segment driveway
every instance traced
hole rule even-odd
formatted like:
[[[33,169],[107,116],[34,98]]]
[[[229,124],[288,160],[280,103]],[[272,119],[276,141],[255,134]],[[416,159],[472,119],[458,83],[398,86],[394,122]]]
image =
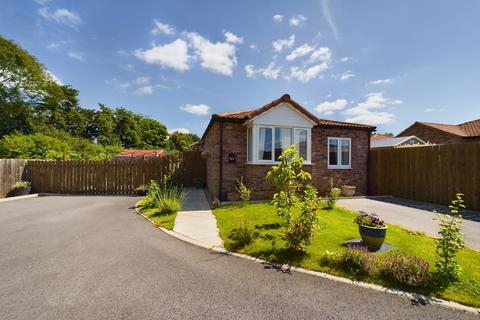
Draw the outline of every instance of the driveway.
[[[439,205],[433,205],[422,202],[387,196],[384,197],[340,199],[336,205],[355,211],[364,211],[376,214],[387,222],[401,226],[410,230],[421,231],[430,236],[437,237],[439,229],[439,221],[434,219],[433,210],[442,213],[449,213],[448,207]],[[464,210],[461,213],[464,218],[462,225],[462,232],[464,236],[466,246],[473,249],[480,251],[480,212]]]
[[[406,298],[369,290],[299,273],[286,273],[238,258],[216,254],[180,241],[163,233],[133,211],[132,207],[138,199],[134,197],[62,197],[52,196],[0,203],[0,319],[281,319],[479,319],[473,315],[433,305],[416,305]]]

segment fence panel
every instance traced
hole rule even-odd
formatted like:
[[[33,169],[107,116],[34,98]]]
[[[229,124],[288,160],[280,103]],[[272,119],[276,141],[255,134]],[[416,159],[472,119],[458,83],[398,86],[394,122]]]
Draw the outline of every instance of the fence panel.
[[[369,192],[373,195],[391,195],[416,200],[444,204],[448,204],[450,200],[454,198],[455,194],[460,192],[465,194],[464,198],[468,209],[480,210],[480,142],[468,143],[392,149],[376,150],[370,150],[369,175]]]
[[[25,170],[26,160],[10,159],[0,159],[0,198],[5,197],[9,193],[16,182],[25,179]]]

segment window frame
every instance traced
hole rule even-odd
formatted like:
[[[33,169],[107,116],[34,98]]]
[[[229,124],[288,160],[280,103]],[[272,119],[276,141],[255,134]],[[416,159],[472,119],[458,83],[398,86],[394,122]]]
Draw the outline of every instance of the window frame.
[[[352,169],[352,165],[351,167],[352,161],[352,142],[351,138],[345,137],[328,137],[327,140],[327,168],[330,169]],[[342,140],[346,140],[349,141],[349,164],[347,165],[342,165],[341,163],[342,157],[341,152],[341,148]],[[330,165],[330,141],[333,140],[337,140],[337,165]]]
[[[255,124],[246,128],[247,132],[247,164],[271,164],[273,165],[281,163],[275,159],[275,128],[286,128],[291,129],[292,137],[292,144],[296,144],[295,142],[297,138],[296,134],[297,130],[307,130],[307,158],[309,159],[304,159],[304,164],[311,165],[311,128],[306,127],[302,127],[279,125],[271,125]],[[259,159],[260,146],[259,142],[260,132],[260,128],[271,128],[272,132],[272,160],[265,160]],[[252,128],[252,144],[253,145],[249,146],[248,141],[248,132],[249,128]],[[252,147],[252,159],[250,162],[248,159],[248,148]]]

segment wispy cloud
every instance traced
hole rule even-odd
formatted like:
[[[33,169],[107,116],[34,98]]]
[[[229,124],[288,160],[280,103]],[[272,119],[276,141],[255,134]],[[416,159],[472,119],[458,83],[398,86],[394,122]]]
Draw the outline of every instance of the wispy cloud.
[[[354,77],[355,77],[355,75],[351,70],[347,70],[347,71],[340,75],[339,79],[342,81],[345,81],[350,79]]]
[[[304,83],[316,78],[320,77],[323,71],[327,70],[330,66],[325,62],[309,67],[302,68],[295,66],[290,68],[290,74],[287,78],[294,78]]]
[[[145,85],[147,86],[142,86],[136,89],[133,93],[135,95],[152,95],[154,91],[154,87],[151,85]]]
[[[366,95],[364,100],[353,107],[342,112],[347,116],[346,121],[351,122],[366,123],[364,124],[376,125],[389,123],[393,121],[395,117],[394,113],[392,111],[394,105],[402,104],[402,100],[393,100],[385,97],[383,92],[374,92]]]
[[[300,26],[304,24],[308,19],[304,16],[300,14],[296,15],[295,15],[289,19],[289,22],[290,26]]]
[[[277,79],[280,73],[282,68],[280,67],[275,67],[275,63],[271,62],[266,68],[256,68],[252,65],[247,65],[245,66],[246,76],[250,78],[254,78],[258,75],[260,75],[268,79],[273,79],[273,80]]]
[[[425,111],[426,112],[430,113],[435,112],[443,112],[447,109],[443,108],[426,108]]]
[[[201,116],[202,115],[207,115],[211,107],[205,104],[199,104],[195,105],[191,104],[187,104],[184,106],[180,107],[180,110],[187,112],[192,114]]]
[[[338,38],[338,33],[333,16],[331,13],[329,5],[329,0],[322,0],[322,4],[321,2],[322,7],[322,11],[323,15],[329,26],[335,38]]]
[[[155,19],[154,22],[154,27],[151,32],[155,35],[161,34],[170,35],[174,35],[175,33],[175,29],[169,25],[160,21],[161,20]]]
[[[50,8],[44,7],[37,10],[38,14],[45,19],[51,21],[65,25],[77,30],[80,24],[84,23],[83,22],[79,15],[74,12],[64,8],[60,8],[53,10],[48,9]]]
[[[314,51],[314,48],[307,43],[304,44],[294,49],[291,53],[286,56],[286,60],[288,61],[292,61],[298,58],[306,55]]]
[[[284,17],[284,16],[280,14],[277,14],[273,16],[273,20],[277,22],[282,22]]]
[[[242,44],[243,42],[243,38],[233,33],[228,31],[224,31],[224,35],[227,42],[235,44]]]
[[[68,56],[79,61],[84,61],[84,57],[83,54],[75,51],[70,51],[69,53],[68,51]]]
[[[395,82],[395,80],[390,78],[386,78],[388,79],[382,79],[370,81],[368,84],[371,85],[384,85],[391,84]]]
[[[275,41],[272,42],[272,46],[273,46],[275,52],[282,52],[284,49],[292,47],[295,41],[295,35],[292,35],[286,39],[279,39]]]
[[[344,109],[347,105],[348,103],[346,99],[336,99],[338,100],[330,101],[326,101],[318,104],[315,108],[316,111],[323,114],[327,115],[332,114],[336,111]]]

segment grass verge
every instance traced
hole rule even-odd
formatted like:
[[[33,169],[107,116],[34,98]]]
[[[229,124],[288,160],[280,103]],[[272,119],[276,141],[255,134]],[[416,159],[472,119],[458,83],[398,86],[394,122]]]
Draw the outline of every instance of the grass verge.
[[[378,277],[355,277],[341,270],[322,265],[320,261],[326,250],[333,251],[342,251],[345,241],[359,237],[357,225],[352,222],[357,213],[342,208],[326,209],[319,210],[319,221],[316,233],[314,238],[304,254],[300,255],[287,250],[282,235],[282,219],[277,216],[272,205],[265,203],[243,205],[234,205],[219,208],[213,211],[223,241],[229,241],[228,234],[234,229],[240,226],[246,217],[251,224],[255,226],[258,235],[251,244],[237,251],[239,252],[273,262],[286,263],[349,278],[401,289],[411,291],[412,289],[389,283]],[[458,260],[462,269],[461,280],[444,289],[436,288],[432,285],[428,288],[415,291],[458,302],[471,306],[480,307],[480,301],[478,297],[480,293],[480,253],[465,247],[458,255]],[[434,239],[418,232],[413,232],[394,225],[389,225],[386,242],[402,252],[424,258],[430,265],[430,272],[435,271],[435,246]]]
[[[137,207],[140,212],[152,220],[157,227],[161,227],[165,228],[169,230],[173,230],[174,226],[175,220],[177,213],[173,213],[165,215],[161,213],[160,209],[156,208],[149,208],[145,207],[144,202],[144,198],[138,203]]]

